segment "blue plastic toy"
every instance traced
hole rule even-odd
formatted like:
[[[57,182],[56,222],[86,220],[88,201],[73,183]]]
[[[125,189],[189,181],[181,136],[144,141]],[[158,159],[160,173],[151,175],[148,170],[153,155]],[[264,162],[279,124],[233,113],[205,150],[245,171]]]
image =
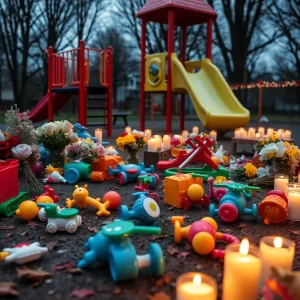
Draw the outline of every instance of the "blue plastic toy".
[[[90,139],[94,141],[94,142],[98,142],[96,141],[98,140],[89,133],[87,128],[83,126],[82,127],[79,123],[75,123],[74,126],[76,128],[77,132],[76,131],[78,138],[86,139]],[[110,144],[107,142],[102,142],[101,144],[104,146]]]
[[[161,276],[164,272],[164,262],[162,250],[159,244],[155,243],[150,244],[148,254],[142,255],[137,255],[136,250],[132,244],[128,236],[129,234],[140,233],[156,235],[161,234],[161,228],[155,227],[135,226],[132,222],[116,220],[115,221],[103,227],[99,233],[93,237],[89,238],[85,245],[87,251],[77,265],[80,268],[94,266],[96,262],[109,264],[111,274],[114,281],[120,281],[137,278],[140,269],[149,266],[154,276]]]
[[[210,204],[209,213],[210,217],[214,218],[217,214],[221,220],[227,223],[231,223],[235,221],[240,215],[252,215],[252,220],[257,222],[258,214],[257,205],[252,203],[252,209],[246,207],[246,201],[250,201],[250,197],[245,198],[243,191],[247,190],[260,191],[260,188],[258,187],[249,186],[237,183],[231,183],[227,184],[214,184],[215,187],[223,187],[228,189],[228,193],[223,196],[220,201],[219,209],[216,209],[214,204]]]
[[[83,180],[89,180],[91,176],[92,170],[92,166],[83,162],[76,162],[72,163],[69,163],[64,165],[64,177],[69,184],[73,184],[77,183],[80,179]]]
[[[49,151],[44,148],[43,146],[39,146],[40,156],[40,160],[39,160],[42,164],[44,168],[49,164]]]
[[[137,192],[132,194],[133,197],[137,199],[134,204],[132,209],[130,212],[126,205],[121,205],[120,210],[120,219],[125,221],[133,219],[137,220],[141,223],[147,225],[155,225],[155,224],[158,219],[160,215],[160,208],[156,201],[152,198],[149,197],[149,192]]]
[[[117,176],[117,180],[118,184],[123,185],[129,182],[133,181],[137,181],[139,176],[142,175],[147,175],[147,173],[154,173],[154,166],[152,165],[151,164],[150,168],[145,168],[144,162],[140,162],[139,165],[131,164],[127,164],[125,165],[120,163],[118,164],[116,169],[114,169],[110,166],[109,165],[108,171],[110,176]]]

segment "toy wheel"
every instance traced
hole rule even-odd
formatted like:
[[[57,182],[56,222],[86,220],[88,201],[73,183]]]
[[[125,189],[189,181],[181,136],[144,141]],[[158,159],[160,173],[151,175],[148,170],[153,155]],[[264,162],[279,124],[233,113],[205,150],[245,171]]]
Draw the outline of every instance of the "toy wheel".
[[[76,232],[77,228],[77,226],[75,222],[69,222],[66,226],[66,230],[68,233],[72,233]]]
[[[126,184],[126,178],[124,173],[119,173],[117,177],[117,181],[119,185],[123,185]]]
[[[252,207],[252,221],[257,221],[258,219],[258,211],[257,204],[253,204]]]
[[[57,231],[57,227],[56,224],[52,223],[48,223],[50,224],[47,224],[46,229],[49,233],[55,233]]]
[[[155,200],[157,204],[158,202],[159,204],[160,199],[159,195],[156,193],[149,193],[149,197]]]
[[[215,199],[218,201],[220,201],[222,198],[227,192],[227,190],[223,188],[219,188],[215,190]]]
[[[209,216],[213,218],[215,218],[215,205],[213,204],[212,203],[209,207]]]
[[[65,170],[64,176],[68,184],[74,184],[80,180],[80,175],[77,169],[72,168]]]
[[[164,264],[163,253],[161,248],[159,244],[155,243],[151,243],[149,247],[149,252],[151,259],[151,270],[154,276],[161,276],[164,272]]]
[[[45,211],[44,208],[41,208],[39,211],[38,216],[39,220],[44,222],[47,221],[47,216]]]
[[[238,215],[238,211],[236,207],[236,206],[231,203],[224,203],[219,207],[218,214],[221,220],[227,223],[231,223],[235,221],[237,219]]]

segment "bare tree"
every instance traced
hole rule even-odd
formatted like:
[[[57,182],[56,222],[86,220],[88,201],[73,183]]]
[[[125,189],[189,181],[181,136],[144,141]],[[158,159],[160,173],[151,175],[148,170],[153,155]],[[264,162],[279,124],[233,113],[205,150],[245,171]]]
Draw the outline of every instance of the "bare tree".
[[[31,28],[36,24],[40,17],[40,14],[34,14],[37,4],[37,0],[0,0],[0,37],[3,47],[7,67],[13,90],[15,100],[22,111],[26,108],[26,89],[28,81],[38,71],[35,67],[34,60],[31,60],[32,64],[30,64],[31,57],[31,50],[33,46],[38,40],[38,36],[34,36],[31,31]]]

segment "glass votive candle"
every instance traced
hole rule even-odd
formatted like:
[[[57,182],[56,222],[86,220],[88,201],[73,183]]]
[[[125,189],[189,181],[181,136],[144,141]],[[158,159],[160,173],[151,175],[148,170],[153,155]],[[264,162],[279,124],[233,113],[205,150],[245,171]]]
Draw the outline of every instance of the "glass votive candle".
[[[270,268],[273,266],[277,266],[282,268],[287,271],[291,271],[294,258],[295,250],[295,243],[291,240],[282,237],[270,236],[264,236],[260,241],[260,251],[262,266],[260,281],[260,286],[262,286],[265,280],[270,274]]]
[[[286,194],[287,189],[287,185],[289,181],[289,176],[284,174],[277,174],[276,176],[275,174],[274,185],[274,190],[279,190]]]
[[[176,300],[213,300],[217,299],[217,284],[215,280],[211,277],[205,274],[201,273],[193,272],[189,272],[191,273],[186,273],[179,276],[176,282]]]
[[[240,244],[230,244],[225,248],[223,288],[223,300],[250,300],[257,299],[259,279],[260,278],[261,264],[259,250],[255,245],[249,244],[248,240],[244,239]]]
[[[288,208],[288,219],[295,221],[300,221],[300,184],[296,183],[290,183],[288,185],[287,183],[287,188]]]

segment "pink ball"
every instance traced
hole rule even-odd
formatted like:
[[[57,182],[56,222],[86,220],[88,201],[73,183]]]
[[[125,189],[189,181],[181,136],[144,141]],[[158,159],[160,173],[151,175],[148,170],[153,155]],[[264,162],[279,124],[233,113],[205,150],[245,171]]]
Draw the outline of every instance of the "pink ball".
[[[29,164],[30,168],[36,177],[40,177],[43,171],[43,165],[39,162],[33,162],[35,163],[31,163],[30,166]]]
[[[103,197],[103,203],[104,203],[109,200],[110,204],[108,208],[109,210],[112,209],[118,209],[121,204],[121,197],[118,192],[112,191],[108,191]]]
[[[212,225],[207,222],[203,221],[197,221],[193,223],[190,228],[189,233],[188,239],[191,244],[195,235],[200,232],[207,232],[211,234],[214,238],[215,240],[216,238],[216,236],[215,231]]]

